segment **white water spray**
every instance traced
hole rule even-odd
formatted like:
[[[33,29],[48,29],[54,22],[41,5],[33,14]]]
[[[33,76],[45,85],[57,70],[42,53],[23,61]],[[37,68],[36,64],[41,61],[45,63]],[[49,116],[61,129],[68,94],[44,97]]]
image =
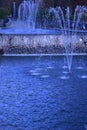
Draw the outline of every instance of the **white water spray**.
[[[75,10],[74,17],[72,21],[70,19],[70,14],[71,16],[70,12],[70,8],[68,6],[66,10],[66,16],[64,13],[62,9],[60,8],[62,7],[50,8],[49,10],[49,14],[53,13],[56,18],[60,28],[61,34],[62,32],[64,46],[65,48],[66,55],[67,65],[70,73],[72,62],[73,54],[74,46],[76,39],[75,39],[77,35],[79,27],[79,24],[81,20],[81,18],[85,11],[87,12],[87,7],[83,6],[77,6]]]
[[[25,0],[19,5],[18,12],[18,20],[23,22],[26,23],[27,28],[30,29],[35,29],[36,18],[37,14],[40,1],[41,0],[36,1],[36,2],[32,0]]]

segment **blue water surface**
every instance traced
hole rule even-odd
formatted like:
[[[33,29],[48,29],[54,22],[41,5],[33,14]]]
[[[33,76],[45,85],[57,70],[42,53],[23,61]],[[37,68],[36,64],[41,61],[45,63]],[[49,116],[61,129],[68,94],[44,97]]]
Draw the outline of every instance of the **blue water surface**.
[[[0,130],[87,130],[87,56],[74,56],[73,59],[72,68],[70,73],[69,74],[68,70],[64,56],[60,56],[52,57],[49,56],[45,57],[12,57],[8,56],[10,57],[1,57],[0,60]]]

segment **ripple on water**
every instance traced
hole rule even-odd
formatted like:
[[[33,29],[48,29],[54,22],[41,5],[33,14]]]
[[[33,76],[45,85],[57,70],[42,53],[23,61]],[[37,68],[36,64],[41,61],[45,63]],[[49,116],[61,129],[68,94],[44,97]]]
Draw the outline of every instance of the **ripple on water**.
[[[32,73],[36,72],[36,70],[30,70],[30,73]]]
[[[41,74],[37,72],[33,72],[34,73],[30,73],[32,74],[30,75],[37,76]]]
[[[51,66],[46,67],[49,69],[53,69],[55,67]]]
[[[68,74],[70,72],[66,71],[61,72],[64,74]]]
[[[85,130],[87,130],[87,125],[84,125]]]
[[[81,70],[85,68],[81,66],[77,66],[79,67],[77,67],[75,68]]]
[[[84,79],[87,79],[87,75],[82,75],[80,76],[77,77]]]
[[[41,78],[49,78],[49,75],[42,75]]]
[[[41,71],[43,69],[41,68],[36,68],[35,71]]]
[[[62,68],[65,69],[69,68],[68,67],[64,65]]]
[[[38,68],[30,70],[31,73],[41,71],[43,69],[41,68]]]
[[[69,79],[69,76],[60,76],[60,79],[65,80]]]

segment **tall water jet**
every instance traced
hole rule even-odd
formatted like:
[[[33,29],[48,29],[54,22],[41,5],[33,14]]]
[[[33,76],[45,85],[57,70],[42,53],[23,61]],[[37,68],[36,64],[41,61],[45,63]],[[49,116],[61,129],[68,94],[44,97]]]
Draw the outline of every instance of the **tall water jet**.
[[[73,19],[71,22],[70,15],[71,15],[70,13],[70,9],[68,6],[66,10],[66,16],[64,13],[62,9],[60,8],[62,7],[50,8],[49,11],[49,16],[52,12],[53,13],[57,21],[60,28],[61,33],[63,37],[63,41],[65,49],[66,55],[67,65],[70,73],[71,68],[73,55],[74,45],[76,41],[76,38],[78,37],[76,37],[79,30],[79,23],[81,22],[82,14],[83,16],[84,12],[87,12],[87,7],[83,6],[77,6],[74,13]]]
[[[16,19],[16,2],[13,2],[13,18]]]
[[[18,20],[24,22],[29,29],[35,29],[36,18],[37,14],[40,1],[41,0],[36,1],[36,2],[32,0],[25,0],[19,5],[18,12]]]

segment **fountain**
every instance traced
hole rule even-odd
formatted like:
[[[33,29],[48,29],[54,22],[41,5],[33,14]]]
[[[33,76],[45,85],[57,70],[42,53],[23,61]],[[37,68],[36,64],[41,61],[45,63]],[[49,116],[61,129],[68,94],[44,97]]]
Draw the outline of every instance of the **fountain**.
[[[63,37],[63,41],[65,49],[66,54],[67,64],[69,71],[70,73],[72,62],[73,52],[75,41],[76,43],[77,36],[79,29],[79,24],[81,20],[82,16],[84,13],[85,12],[87,12],[87,7],[83,6],[77,6],[75,10],[74,17],[72,21],[70,19],[70,9],[71,8],[67,7],[66,12],[66,17],[65,14],[64,15],[63,10],[60,8],[62,7],[50,8],[49,12],[49,16],[52,12],[53,13],[55,17],[60,28],[61,33]]]
[[[78,27],[81,17],[85,10],[87,10],[86,7],[82,6],[77,6],[75,10],[74,17],[72,24],[72,28],[71,29],[70,22],[71,24],[70,16],[70,14],[71,16],[69,7],[67,7],[66,12],[66,18],[64,18],[64,14],[61,7],[51,8],[47,10],[46,11],[45,16],[42,16],[44,20],[43,19],[43,24],[44,25],[40,26],[41,25],[40,21],[38,20],[37,13],[38,11],[38,15],[40,13],[39,10],[39,5],[41,2],[41,0],[36,0],[38,1],[32,0],[23,0],[20,4],[18,9],[18,13],[16,14],[17,10],[16,12],[16,4],[17,3],[13,2],[13,18],[15,19],[12,23],[12,25],[8,27],[8,30],[0,30],[4,33],[5,32],[7,34],[58,34],[62,33],[62,35],[64,35],[71,34],[72,31],[74,36],[75,29],[76,30],[78,30]],[[53,24],[51,28],[52,17],[51,19],[49,18],[51,13],[53,13],[53,14],[55,18],[53,22],[54,26]],[[39,21],[38,24],[39,26],[37,27],[36,23],[38,22],[36,21]],[[16,15],[17,17],[15,20]],[[56,26],[57,23],[58,26]],[[42,19],[41,17],[40,19]],[[55,23],[56,20],[56,24]],[[58,27],[59,25],[59,29]],[[69,39],[69,35],[68,36]]]
[[[38,10],[38,5],[39,7],[40,0],[36,2],[31,0],[25,0],[19,5],[18,14],[18,20],[27,24],[25,25],[30,29],[35,29],[36,18]]]
[[[70,73],[72,62],[74,47],[75,42],[76,44],[77,38],[77,34],[82,32],[84,31],[79,30],[79,25],[81,21],[82,15],[85,13],[83,12],[87,12],[87,7],[83,6],[77,6],[75,10],[75,12],[73,16],[73,20],[71,20],[71,16],[70,9],[68,6],[66,9],[66,13],[64,13],[61,7],[51,8],[47,10],[49,10],[47,14],[46,20],[45,20],[45,29],[36,29],[36,19],[39,6],[40,2],[40,0],[36,1],[32,0],[25,0],[21,2],[18,9],[18,16],[17,20],[13,21],[13,23],[12,27],[5,30],[0,30],[3,32],[1,33],[10,34],[61,34],[63,40],[62,43],[64,43],[65,51],[66,53],[67,65]],[[46,23],[47,17],[49,21],[49,18],[51,14],[52,14],[55,19],[54,20],[56,19],[56,22],[59,28],[55,27],[55,29],[53,26],[53,28],[49,26],[49,28],[46,28],[47,27],[46,24],[48,24],[50,22]],[[14,18],[15,16],[15,2],[13,7]],[[50,20],[50,21],[51,24],[52,17]]]
[[[36,30],[35,28],[36,16],[37,11],[35,2],[30,1],[24,1],[19,5],[18,14],[18,19],[13,21],[14,25],[13,27],[5,28],[0,31],[0,54],[1,52],[0,59],[0,129],[3,130],[64,130],[87,130],[87,44],[86,47],[86,55],[81,55],[73,57],[74,50],[74,46],[77,42],[79,40],[78,44],[84,41],[84,44],[81,44],[81,49],[87,42],[87,31],[84,39],[80,34],[84,32],[79,29],[79,24],[81,20],[81,17],[86,10],[87,12],[87,8],[82,6],[76,6],[75,12],[73,16],[73,20],[71,22],[70,15],[70,10],[68,6],[65,13],[60,7],[50,8],[47,18],[54,16],[57,21],[56,22],[59,28],[55,29],[51,27],[52,29],[47,36],[47,31],[45,28],[45,35],[27,35],[30,29],[30,34]],[[67,65],[63,64],[67,58]],[[44,29],[40,29],[40,34],[41,34]],[[71,70],[71,64],[73,73],[69,73]],[[35,7],[36,13],[33,12]],[[67,71],[67,66],[68,66],[69,71]],[[73,59],[73,65],[72,64],[72,57]],[[30,10],[31,14],[28,14]],[[2,54],[4,50],[4,56]],[[29,7],[29,2],[31,6]],[[47,51],[50,50],[50,53]],[[60,53],[60,49],[62,52]],[[33,16],[31,15],[36,14]],[[34,33],[37,34],[37,32]]]

